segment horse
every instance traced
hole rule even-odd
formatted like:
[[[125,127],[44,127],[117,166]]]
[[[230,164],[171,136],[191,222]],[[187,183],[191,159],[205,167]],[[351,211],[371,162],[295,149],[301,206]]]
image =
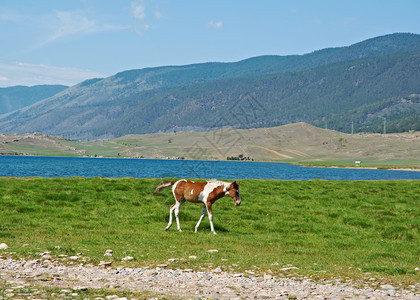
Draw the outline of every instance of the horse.
[[[172,186],[172,192],[176,202],[170,207],[169,222],[165,230],[166,231],[171,227],[173,219],[173,211],[175,213],[177,228],[180,232],[182,231],[180,226],[179,217],[179,211],[182,204],[187,201],[194,203],[203,203],[203,208],[202,213],[195,227],[195,231],[196,233],[207,211],[210,222],[211,230],[212,234],[216,234],[213,223],[212,205],[219,199],[225,196],[229,195],[238,207],[241,203],[239,188],[239,183],[235,181],[230,183],[221,181],[213,180],[202,182],[195,182],[184,179],[180,179],[182,180],[165,182],[158,185],[155,190],[155,194],[166,188]]]

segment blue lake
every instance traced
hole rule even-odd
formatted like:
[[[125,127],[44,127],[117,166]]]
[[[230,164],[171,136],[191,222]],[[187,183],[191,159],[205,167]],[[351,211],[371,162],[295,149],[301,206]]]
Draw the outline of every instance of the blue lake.
[[[361,180],[420,179],[420,172],[412,171],[351,169],[305,167],[283,163],[248,162],[226,161],[200,161],[176,160],[128,159],[92,158],[52,157],[13,156],[0,156],[0,176],[29,177],[35,176],[44,177],[71,177],[75,176],[88,177],[124,177],[145,178],[149,177],[158,178],[165,177],[184,178],[251,179],[311,180],[316,178],[328,180]]]

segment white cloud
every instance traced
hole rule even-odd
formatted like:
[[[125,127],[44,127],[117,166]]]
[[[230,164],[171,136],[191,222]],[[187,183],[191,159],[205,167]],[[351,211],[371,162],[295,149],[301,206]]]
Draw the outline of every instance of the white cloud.
[[[89,18],[81,11],[57,11],[53,19],[48,18],[49,25],[51,28],[51,23],[53,23],[55,29],[51,35],[45,40],[43,44],[45,44],[64,38],[72,36],[83,35],[87,35],[96,33],[101,32],[112,31],[125,30],[129,28],[128,26],[117,25],[109,24],[101,24],[96,21]]]
[[[145,23],[146,13],[146,9],[145,2],[142,0],[138,0],[140,1],[135,1],[131,2],[131,11],[134,18],[139,22],[133,27],[138,36],[142,37],[146,31],[148,31],[151,27],[149,24]]]
[[[101,23],[86,16],[83,11],[55,11],[55,13],[51,15],[38,16],[36,18],[28,16],[23,19],[32,19],[32,26],[39,27],[38,31],[43,33],[38,34],[38,41],[25,49],[21,49],[21,53],[27,53],[44,47],[52,43],[70,38],[75,38],[102,32],[129,30],[130,26],[117,25],[113,24]]]
[[[211,21],[207,23],[208,27],[219,29],[223,27],[223,22],[221,21],[216,22],[212,20],[213,21]]]
[[[80,12],[68,11],[57,11],[56,14],[56,22],[58,26],[56,28],[52,35],[48,38],[47,42],[49,42],[65,37],[77,34],[88,34],[97,31],[97,27],[94,21],[89,19]]]
[[[134,17],[139,20],[142,21],[144,20],[146,15],[145,12],[145,8],[144,1],[138,1],[136,2],[131,2],[131,10]]]
[[[151,30],[149,29],[155,28],[153,21],[159,21],[164,17],[164,13],[160,9],[158,6],[157,1],[153,0],[149,1],[145,0],[136,0],[131,2],[131,13],[136,21],[132,28],[140,37],[144,36],[145,32]],[[153,11],[153,13],[150,12]]]
[[[21,15],[11,12],[0,12],[0,22],[14,22],[26,26],[30,26],[35,33],[34,37],[38,41],[27,48],[22,50],[21,52],[26,53],[43,47],[51,43],[68,38],[73,38],[103,32],[130,30],[131,26],[125,25],[104,23],[88,16],[85,11],[81,10],[63,11],[57,11],[44,15],[30,15],[32,14]]]
[[[81,82],[87,79],[102,77],[105,77],[106,75],[94,71],[75,68],[61,67],[38,64],[30,64],[22,62],[6,63],[0,62],[0,86],[4,87],[9,86],[21,85],[30,86],[44,84],[61,84],[70,86]]]

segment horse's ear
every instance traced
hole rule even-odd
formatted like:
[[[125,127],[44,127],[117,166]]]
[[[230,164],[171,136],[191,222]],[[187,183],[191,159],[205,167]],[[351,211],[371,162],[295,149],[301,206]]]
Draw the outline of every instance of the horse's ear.
[[[236,181],[235,180],[232,184],[235,188],[239,188],[239,185],[240,183]]]

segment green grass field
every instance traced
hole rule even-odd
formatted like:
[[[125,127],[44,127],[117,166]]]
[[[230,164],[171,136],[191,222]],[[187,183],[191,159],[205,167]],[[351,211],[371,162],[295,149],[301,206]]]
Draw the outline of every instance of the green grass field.
[[[178,232],[175,225],[167,232],[163,231],[168,221],[169,207],[174,201],[169,189],[154,197],[153,190],[163,179],[57,178],[0,178],[0,243],[8,243],[9,249],[2,251],[3,255],[18,257],[33,257],[44,251],[51,251],[52,255],[81,253],[94,263],[109,259],[114,261],[113,265],[150,266],[165,263],[174,268],[210,269],[220,265],[225,270],[234,272],[250,270],[258,274],[270,271],[279,276],[286,276],[290,273],[317,278],[363,279],[377,277],[384,281],[399,282],[410,284],[420,281],[420,272],[414,269],[420,265],[420,181],[303,181],[241,180],[242,206],[235,207],[233,201],[227,197],[218,201],[213,207],[216,236],[210,233],[208,218],[204,219],[198,233],[194,233],[193,229],[201,213],[201,205],[186,203],[182,206],[180,216],[183,233]],[[107,258],[103,256],[107,249],[113,249],[114,258]],[[129,255],[135,258],[130,262],[121,262],[122,258]],[[288,265],[299,268],[286,271],[280,270]],[[218,249],[218,253],[208,253],[209,249]]]

